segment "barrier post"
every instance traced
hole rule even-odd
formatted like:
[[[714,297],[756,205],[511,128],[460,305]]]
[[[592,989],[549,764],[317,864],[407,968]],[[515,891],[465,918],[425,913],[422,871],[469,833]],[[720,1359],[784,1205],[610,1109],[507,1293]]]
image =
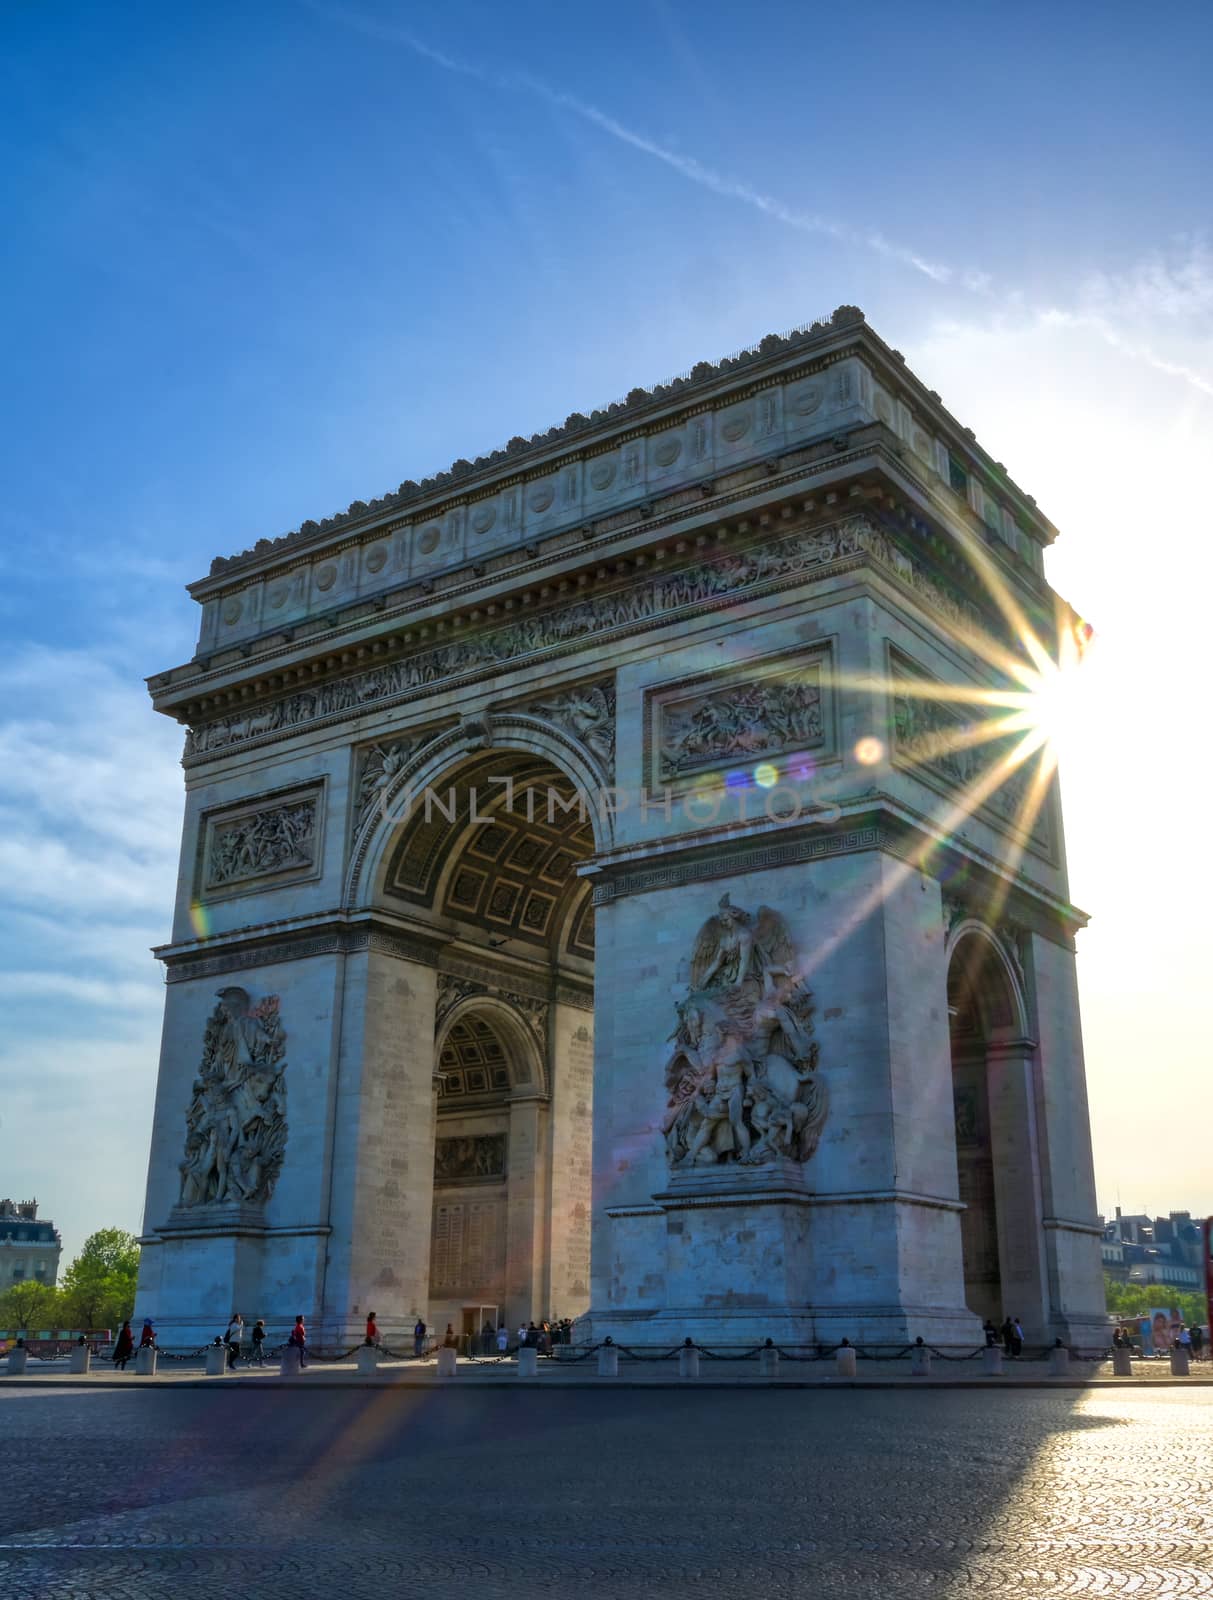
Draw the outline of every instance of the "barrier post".
[[[853,1379],[856,1375],[856,1351],[845,1337],[836,1353],[836,1376]]]
[[[691,1338],[687,1337],[679,1353],[679,1377],[685,1379],[694,1379],[699,1377],[699,1352]]]

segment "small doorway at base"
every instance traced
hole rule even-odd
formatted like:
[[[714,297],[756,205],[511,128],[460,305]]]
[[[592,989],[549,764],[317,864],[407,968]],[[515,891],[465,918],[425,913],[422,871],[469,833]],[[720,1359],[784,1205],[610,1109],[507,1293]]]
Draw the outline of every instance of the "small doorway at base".
[[[465,1305],[462,1310],[462,1334],[465,1353],[487,1355],[496,1352],[496,1331],[498,1323],[498,1306],[494,1305]],[[486,1324],[489,1331],[485,1333]]]

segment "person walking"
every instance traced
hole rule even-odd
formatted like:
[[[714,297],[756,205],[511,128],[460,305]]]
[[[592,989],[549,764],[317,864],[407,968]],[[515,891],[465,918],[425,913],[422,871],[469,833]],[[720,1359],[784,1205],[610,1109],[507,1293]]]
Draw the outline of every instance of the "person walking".
[[[452,1324],[448,1323],[444,1334],[443,1343],[443,1348],[457,1349],[458,1343]]]
[[[143,1325],[139,1343],[141,1348],[156,1346],[154,1327],[151,1319],[145,1319]]]
[[[413,1330],[414,1344],[414,1357],[421,1357],[424,1353],[427,1330],[427,1326],[423,1319],[419,1318]]]
[[[299,1364],[301,1369],[306,1366],[306,1353],[307,1337],[303,1314],[298,1314],[288,1340],[288,1344],[298,1349],[299,1357]]]
[[[264,1359],[263,1348],[265,1337],[265,1327],[263,1319],[258,1319],[254,1324],[251,1334],[251,1339],[253,1351],[252,1358],[252,1363],[258,1367],[264,1367]]]
[[[988,1348],[996,1347],[999,1342],[999,1333],[997,1329],[988,1317],[983,1324],[983,1334],[985,1339],[985,1343]]]
[[[517,1336],[517,1345],[520,1349],[527,1344],[527,1324],[523,1321],[519,1326]]]
[[[228,1326],[225,1336],[225,1341],[228,1351],[228,1366],[229,1370],[235,1369],[240,1357],[244,1330],[243,1320],[238,1312],[234,1312]]]
[[[368,1314],[366,1322],[365,1345],[370,1346],[378,1346],[380,1337],[376,1319],[376,1313],[373,1311]]]
[[[1024,1333],[1018,1317],[1012,1319],[1012,1345],[1011,1352],[1012,1358],[1017,1359],[1022,1355],[1024,1340]]]
[[[1189,1333],[1193,1358],[1199,1360],[1201,1356],[1203,1347],[1203,1335],[1202,1328],[1197,1324],[1192,1324],[1189,1329]]]
[[[124,1371],[134,1352],[134,1340],[129,1321],[124,1321],[114,1345],[112,1357],[116,1369]]]
[[[508,1329],[503,1321],[497,1329],[496,1338],[496,1348],[499,1355],[503,1356],[508,1352],[509,1338]]]
[[[1012,1320],[1008,1314],[1001,1326],[1000,1334],[1004,1349],[1004,1353],[1009,1357],[1011,1357],[1014,1334]]]

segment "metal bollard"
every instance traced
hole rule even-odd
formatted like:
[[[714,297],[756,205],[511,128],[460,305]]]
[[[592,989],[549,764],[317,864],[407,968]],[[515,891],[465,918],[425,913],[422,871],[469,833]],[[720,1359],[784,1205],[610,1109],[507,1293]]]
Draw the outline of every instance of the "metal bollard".
[[[765,1379],[776,1379],[779,1375],[779,1351],[769,1339],[759,1353],[759,1377]]]
[[[155,1376],[157,1368],[157,1349],[151,1345],[139,1347],[136,1353],[135,1366],[135,1374],[141,1376]],[[226,1359],[226,1349],[223,1353]]]
[[[1131,1350],[1127,1348],[1113,1348],[1113,1375],[1117,1377],[1133,1377]]]
[[[1003,1376],[1003,1350],[995,1345],[986,1347],[983,1351],[983,1375],[988,1376]]]
[[[8,1354],[7,1365],[7,1375],[11,1376],[26,1374],[28,1359],[28,1351],[24,1344],[19,1342]]]
[[[915,1345],[911,1352],[911,1377],[931,1377],[931,1360],[930,1353],[921,1337],[916,1340]]]
[[[212,1344],[207,1347],[206,1354],[206,1376],[226,1376],[228,1369],[228,1351],[226,1346]]]
[[[288,1344],[283,1347],[280,1357],[280,1377],[294,1377],[299,1375],[302,1369],[301,1351],[298,1345]],[[209,1350],[207,1372],[211,1372]]]
[[[699,1377],[699,1352],[688,1337],[679,1353],[679,1377],[686,1379],[694,1379]]]
[[[1170,1353],[1170,1370],[1172,1375],[1185,1377],[1190,1375],[1190,1360],[1187,1348],[1180,1346],[1174,1346]]]
[[[86,1345],[78,1344],[73,1346],[69,1354],[69,1375],[87,1374],[91,1372],[91,1349]]]
[[[441,1379],[452,1379],[456,1376],[457,1368],[457,1350],[453,1347],[442,1346],[437,1351],[437,1376]]]
[[[533,1346],[523,1346],[518,1349],[517,1364],[517,1377],[522,1378],[536,1378],[538,1374],[538,1348]]]
[[[1069,1350],[1058,1340],[1050,1353],[1050,1375],[1055,1376],[1067,1376],[1069,1372]]]
[[[598,1375],[606,1377],[617,1377],[619,1369],[619,1353],[617,1347],[607,1341],[598,1351]]]
[[[856,1351],[845,1338],[836,1353],[836,1376],[853,1379],[856,1375]]]
[[[377,1372],[379,1352],[375,1346],[364,1344],[357,1349],[357,1371],[359,1376],[375,1376]]]

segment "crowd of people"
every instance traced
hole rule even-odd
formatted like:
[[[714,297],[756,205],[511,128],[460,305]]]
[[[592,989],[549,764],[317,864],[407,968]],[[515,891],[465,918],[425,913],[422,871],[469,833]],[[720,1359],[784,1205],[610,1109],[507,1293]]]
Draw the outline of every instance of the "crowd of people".
[[[1204,1328],[1195,1322],[1186,1327],[1176,1313],[1169,1318],[1162,1310],[1152,1313],[1147,1312],[1121,1323],[1113,1330],[1113,1348],[1127,1349],[1145,1359],[1156,1357],[1169,1358],[1173,1349],[1185,1350],[1192,1359],[1202,1360],[1206,1345],[1206,1333]]]

